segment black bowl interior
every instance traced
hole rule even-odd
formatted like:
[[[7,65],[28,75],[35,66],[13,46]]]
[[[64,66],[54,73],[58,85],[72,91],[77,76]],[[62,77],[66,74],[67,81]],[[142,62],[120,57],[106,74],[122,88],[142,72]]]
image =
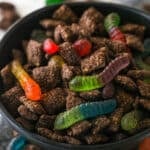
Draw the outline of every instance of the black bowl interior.
[[[0,44],[0,69],[11,60],[11,50],[14,48],[20,48],[23,39],[28,39],[32,30],[36,28],[41,28],[38,24],[39,20],[45,18],[50,17],[52,13],[55,9],[59,7],[59,5],[52,5],[54,6],[46,7],[44,8],[34,12],[17,22],[7,33],[3,39]],[[16,122],[13,118],[5,108],[2,103],[0,103],[0,107],[2,110],[4,115],[14,128],[31,141],[42,146],[46,149],[64,149],[80,150],[78,149],[86,150],[101,149],[105,150],[114,149],[125,149],[123,148],[128,149],[138,141],[150,133],[150,130],[148,129],[143,132],[136,134],[136,135],[120,141],[113,143],[99,145],[89,146],[84,145],[80,146],[78,146],[67,144],[58,143],[54,141],[48,140],[36,134],[31,133],[25,130],[19,125]],[[122,22],[132,22],[140,24],[144,24],[147,27],[146,32],[146,36],[150,37],[150,16],[141,11],[131,8],[115,4],[101,3],[68,3],[69,6],[80,16],[83,11],[87,8],[91,6],[93,6],[99,10],[104,14],[106,14],[112,12],[117,12],[120,14]]]

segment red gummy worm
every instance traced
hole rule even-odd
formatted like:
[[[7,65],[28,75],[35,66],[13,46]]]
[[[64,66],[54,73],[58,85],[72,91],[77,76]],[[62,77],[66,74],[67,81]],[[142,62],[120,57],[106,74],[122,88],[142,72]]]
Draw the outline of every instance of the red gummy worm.
[[[114,29],[113,27],[109,34],[112,40],[117,41],[118,41],[122,42],[126,44],[126,39],[123,33],[122,33],[118,27],[114,27]]]
[[[115,27],[111,29],[109,33],[110,37],[113,41],[119,41],[125,44],[127,48],[126,53],[127,51],[130,55],[131,57],[132,55],[131,50],[130,50],[126,44],[127,44],[125,35],[122,33],[118,27]]]

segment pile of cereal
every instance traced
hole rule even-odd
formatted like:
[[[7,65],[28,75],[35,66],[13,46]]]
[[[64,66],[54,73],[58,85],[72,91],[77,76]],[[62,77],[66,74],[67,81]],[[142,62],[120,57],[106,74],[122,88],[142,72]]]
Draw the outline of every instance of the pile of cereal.
[[[40,21],[41,28],[33,30],[29,41],[23,41],[23,50],[13,49],[12,53],[14,60],[4,67],[1,71],[1,77],[3,85],[3,92],[1,95],[1,101],[16,120],[20,124],[26,129],[39,134],[49,139],[63,143],[76,144],[96,144],[112,142],[126,138],[144,130],[150,127],[150,120],[149,116],[150,106],[150,39],[144,37],[145,27],[146,26],[132,23],[128,23],[121,25],[122,20],[118,14],[113,12],[105,16],[99,11],[92,7],[84,11],[80,18],[76,15],[74,11],[66,5],[61,5],[53,14],[51,18],[47,18]]]

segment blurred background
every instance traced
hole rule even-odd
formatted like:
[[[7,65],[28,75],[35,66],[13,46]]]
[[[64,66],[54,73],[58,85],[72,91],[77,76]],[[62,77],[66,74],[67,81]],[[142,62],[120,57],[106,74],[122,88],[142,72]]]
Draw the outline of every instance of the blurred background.
[[[22,17],[37,9],[38,9],[47,5],[50,5],[54,3],[63,2],[72,2],[85,1],[83,2],[97,1],[95,0],[0,0],[0,40],[4,35],[5,33],[8,29],[17,19]],[[0,112],[0,150],[13,150],[11,147],[12,139],[18,134],[12,129],[4,118],[3,118],[1,114],[1,109]],[[142,10],[146,11],[150,13],[150,0],[97,0],[98,1],[102,1],[110,3],[119,3],[123,5],[127,5],[131,7],[135,7]],[[11,4],[9,5],[12,7],[6,7],[8,8],[4,10],[4,5],[6,4],[2,2],[6,2]],[[39,150],[41,148],[34,146],[30,146],[35,150]],[[14,19],[11,18],[15,16],[15,19],[13,18]],[[31,148],[27,149],[30,150],[30,149]]]
[[[0,3],[5,2],[7,2],[13,4],[15,6],[16,10],[20,17],[22,17],[28,14],[33,11],[42,7],[43,7],[48,4],[49,5],[54,4],[52,3],[65,2],[76,2],[80,1],[84,2],[99,1],[99,2],[102,1],[110,3],[118,3],[123,5],[127,5],[131,7],[135,7],[139,9],[145,9],[145,10],[150,12],[150,0],[0,0]],[[0,28],[0,39],[1,39],[5,32],[5,31]],[[2,14],[0,11],[0,22],[2,19],[1,14]]]
[[[0,0],[0,2],[9,2],[15,5],[17,9],[21,16],[23,16],[29,13],[34,10],[42,7],[45,6],[46,1],[49,1],[49,3],[55,3],[59,1],[60,3],[60,1],[65,2],[75,2],[82,1],[86,2],[97,1],[102,1],[112,3],[119,3],[135,7],[142,8],[142,5],[149,2],[150,4],[150,0],[36,0],[36,2],[35,4],[35,0]]]

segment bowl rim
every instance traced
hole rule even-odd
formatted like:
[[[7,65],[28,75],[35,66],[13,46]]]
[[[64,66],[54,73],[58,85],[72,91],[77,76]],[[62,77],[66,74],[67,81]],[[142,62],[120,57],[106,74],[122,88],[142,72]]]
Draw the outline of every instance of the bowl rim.
[[[0,107],[2,114],[11,125],[16,130],[29,140],[39,145],[46,145],[46,147],[51,146],[54,148],[58,149],[58,147],[60,147],[64,149],[68,148],[69,149],[83,149],[87,148],[86,149],[92,148],[90,149],[97,148],[104,148],[113,147],[122,144],[126,143],[130,143],[135,139],[141,138],[145,136],[146,135],[150,135],[150,129],[147,129],[130,137],[120,140],[120,141],[103,144],[89,145],[77,145],[62,143],[51,140],[41,136],[35,133],[30,132],[25,129],[15,121],[15,120],[7,110],[1,102],[0,103]],[[9,37],[9,34],[14,32],[14,29],[15,31],[17,27],[24,23],[31,18],[36,14],[40,14],[45,11],[51,8],[56,8],[62,5],[62,4],[66,4],[73,7],[73,6],[77,6],[88,5],[86,6],[93,5],[101,5],[113,7],[120,8],[126,11],[129,11],[135,14],[137,14],[144,17],[146,19],[150,21],[150,15],[147,13],[141,10],[127,6],[122,5],[120,4],[104,2],[76,2],[72,3],[70,2],[66,2],[68,3],[55,4],[38,9],[37,10],[30,13],[24,17],[20,19],[9,28],[6,32],[6,33],[0,42],[0,51],[1,51],[4,44],[5,44]]]

